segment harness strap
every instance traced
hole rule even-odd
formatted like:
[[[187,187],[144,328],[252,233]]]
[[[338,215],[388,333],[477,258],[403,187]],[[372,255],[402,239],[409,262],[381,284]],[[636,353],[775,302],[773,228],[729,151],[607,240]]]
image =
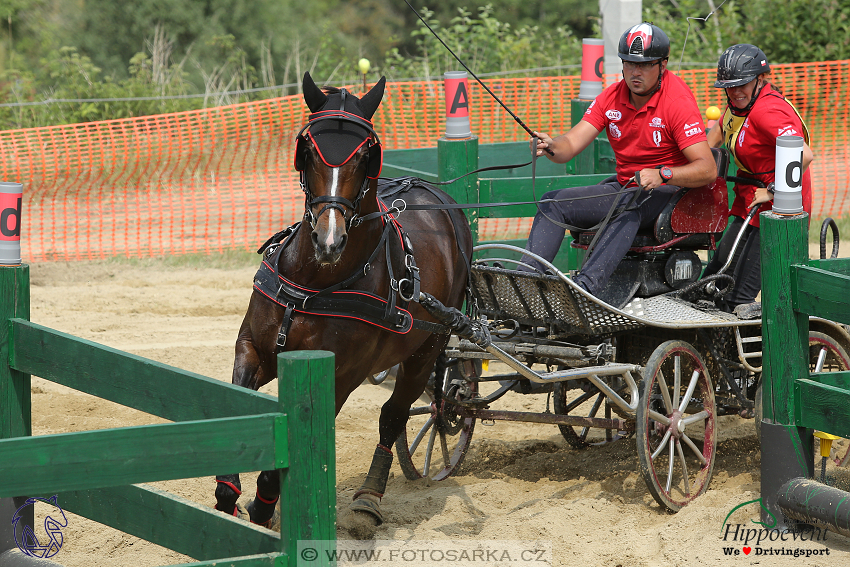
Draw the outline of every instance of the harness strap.
[[[289,301],[286,305],[284,316],[281,323],[276,344],[277,349],[276,353],[283,351],[292,321],[292,315],[295,305],[295,304]]]

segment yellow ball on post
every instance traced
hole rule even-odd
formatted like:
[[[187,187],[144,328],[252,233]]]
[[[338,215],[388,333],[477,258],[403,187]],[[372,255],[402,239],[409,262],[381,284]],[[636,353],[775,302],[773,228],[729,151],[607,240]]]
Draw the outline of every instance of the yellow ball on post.
[[[357,66],[360,71],[362,75],[363,81],[363,92],[365,93],[367,90],[366,80],[366,76],[370,69],[371,65],[368,59],[362,57],[358,62]]]
[[[716,120],[720,118],[721,114],[720,109],[716,106],[711,106],[706,109],[706,118],[709,120]]]

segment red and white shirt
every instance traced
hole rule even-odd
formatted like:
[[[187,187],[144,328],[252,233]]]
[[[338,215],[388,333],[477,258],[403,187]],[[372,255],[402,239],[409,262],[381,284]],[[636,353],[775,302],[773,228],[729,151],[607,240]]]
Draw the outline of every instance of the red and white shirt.
[[[685,165],[689,163],[682,150],[696,143],[706,141],[702,117],[692,92],[682,79],[666,70],[660,88],[640,110],[635,109],[629,98],[630,91],[625,81],[620,81],[606,88],[592,103],[582,119],[598,130],[605,130],[616,157],[617,181],[624,186],[636,171],[665,165],[673,167]]]
[[[729,140],[727,145],[738,163],[753,174],[738,174],[743,177],[755,177],[766,185],[775,180],[776,137],[781,136],[805,136],[805,130],[802,121],[789,102],[772,88],[766,83],[739,130],[736,138]],[[734,188],[735,195],[730,214],[745,218],[748,211],[747,207],[752,202],[756,189],[753,185],[736,184]],[[802,193],[803,207],[806,212],[811,213],[812,197],[811,173],[808,169],[802,176]],[[725,141],[729,130],[726,120],[732,118],[728,106],[720,121]],[[772,201],[762,205],[759,212],[772,210]],[[758,213],[749,224],[759,227]]]

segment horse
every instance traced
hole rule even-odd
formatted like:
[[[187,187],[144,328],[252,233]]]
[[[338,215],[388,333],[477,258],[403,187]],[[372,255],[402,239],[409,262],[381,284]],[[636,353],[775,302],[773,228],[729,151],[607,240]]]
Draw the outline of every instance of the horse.
[[[461,211],[438,207],[455,202],[438,188],[410,190],[403,194],[406,204],[433,205],[432,209],[400,214],[404,206],[393,197],[398,208],[388,207],[377,195],[382,156],[380,141],[370,121],[382,100],[386,81],[383,77],[360,99],[344,89],[316,86],[308,72],[302,82],[304,99],[312,114],[296,139],[295,164],[305,196],[305,213],[302,221],[274,236],[264,256],[236,343],[232,383],[256,390],[276,377],[276,356],[280,351],[322,349],[335,353],[335,408],[337,416],[350,394],[368,377],[400,363],[393,391],[380,413],[377,444],[369,471],[350,508],[379,525],[384,519],[380,508],[393,458],[391,447],[406,426],[411,405],[423,394],[434,366],[449,337],[418,303],[420,288],[449,307],[461,308],[467,290],[472,243],[470,228]],[[264,471],[258,476],[256,497],[246,508],[252,522],[269,527],[280,492],[279,471]],[[238,475],[217,476],[216,509],[237,515],[236,502],[241,492]]]

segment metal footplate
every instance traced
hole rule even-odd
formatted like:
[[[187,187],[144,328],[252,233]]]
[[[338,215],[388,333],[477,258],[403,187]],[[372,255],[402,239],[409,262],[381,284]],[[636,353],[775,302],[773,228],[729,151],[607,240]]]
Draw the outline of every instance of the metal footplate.
[[[568,335],[603,335],[649,327],[676,329],[761,325],[760,319],[745,321],[713,307],[693,304],[671,295],[663,295],[646,298],[636,298],[620,309],[606,303],[581,288],[569,277],[543,258],[515,246],[494,243],[476,246],[475,251],[498,249],[531,257],[547,267],[551,274],[512,270],[478,263],[473,265],[471,272],[474,293],[480,313],[492,320],[514,320],[523,325],[546,327]]]

